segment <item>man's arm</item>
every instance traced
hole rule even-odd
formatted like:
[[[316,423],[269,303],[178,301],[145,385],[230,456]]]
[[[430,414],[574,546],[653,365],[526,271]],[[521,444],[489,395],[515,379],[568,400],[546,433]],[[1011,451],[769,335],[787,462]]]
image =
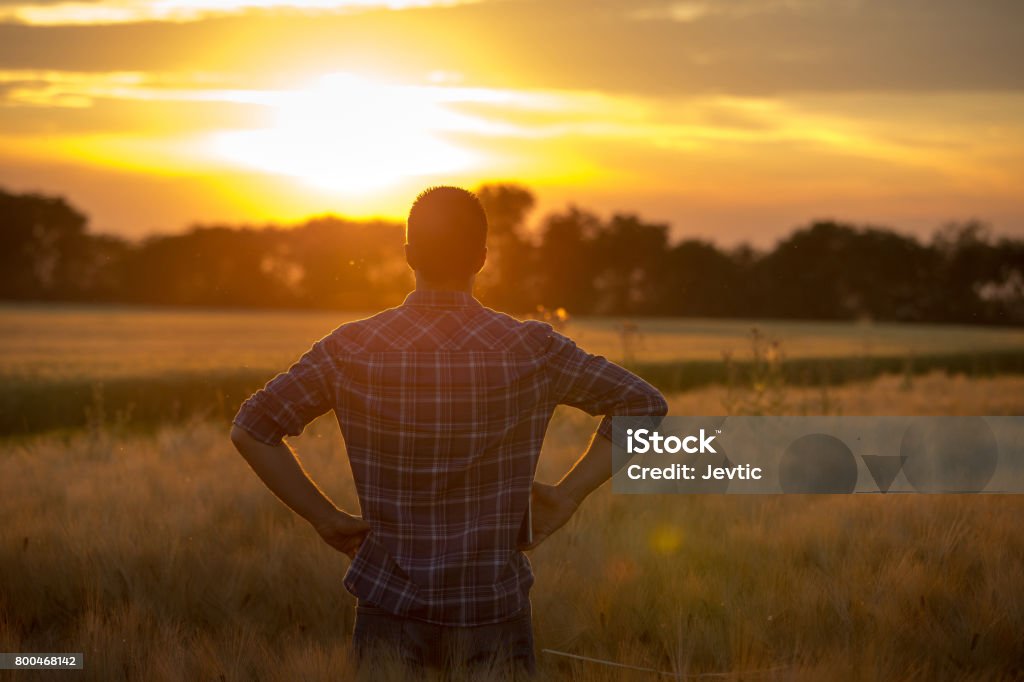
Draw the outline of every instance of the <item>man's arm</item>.
[[[611,477],[616,467],[613,456],[612,416],[639,416],[660,417],[667,414],[667,403],[659,391],[638,376],[600,356],[591,355],[580,349],[570,339],[554,333],[553,342],[556,347],[551,365],[553,372],[557,402],[574,406],[591,414],[604,416],[586,451],[555,485],[534,483],[532,499],[533,537],[526,549],[532,549],[566,523],[586,497]]]
[[[533,486],[532,497],[533,534],[531,543],[522,549],[532,549],[568,522],[584,499],[592,492],[601,486],[611,475],[613,463],[612,441],[595,433],[586,451],[562,478],[558,483],[552,485],[535,482]]]
[[[333,358],[327,347],[328,336],[316,343],[284,373],[279,374],[244,402],[235,417],[231,435],[232,442],[269,489],[289,507],[309,522],[329,545],[352,557],[370,528],[364,521],[337,508],[307,475],[296,455],[282,439],[289,435],[299,435],[308,423],[332,408],[332,394]]]
[[[370,528],[361,518],[348,514],[337,507],[309,477],[293,450],[283,441],[275,445],[269,444],[256,439],[243,428],[235,424],[231,432],[231,441],[264,483],[281,501],[311,524],[326,542],[336,549],[352,557],[358,549]]]

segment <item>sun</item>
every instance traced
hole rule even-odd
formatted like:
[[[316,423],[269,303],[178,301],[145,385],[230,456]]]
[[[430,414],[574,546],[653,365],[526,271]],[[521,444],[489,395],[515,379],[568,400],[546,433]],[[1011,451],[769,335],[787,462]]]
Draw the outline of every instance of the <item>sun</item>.
[[[262,129],[217,132],[209,143],[215,155],[231,163],[269,173],[291,177],[318,189],[341,193],[383,189],[411,177],[454,173],[470,170],[479,163],[478,154],[445,138],[467,127],[463,116],[445,107],[445,99],[434,87],[382,84],[349,74],[330,74],[306,89],[278,92],[264,100],[273,110],[273,125]]]

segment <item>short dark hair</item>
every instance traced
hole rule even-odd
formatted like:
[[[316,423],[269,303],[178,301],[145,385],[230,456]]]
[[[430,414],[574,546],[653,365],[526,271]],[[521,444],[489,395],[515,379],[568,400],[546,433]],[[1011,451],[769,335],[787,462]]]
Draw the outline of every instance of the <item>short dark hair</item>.
[[[453,279],[466,278],[476,273],[481,255],[486,247],[487,227],[486,213],[478,197],[468,190],[451,186],[438,186],[428,188],[419,194],[412,206],[407,219],[406,240],[415,253],[415,268],[429,279],[436,281],[448,281]]]

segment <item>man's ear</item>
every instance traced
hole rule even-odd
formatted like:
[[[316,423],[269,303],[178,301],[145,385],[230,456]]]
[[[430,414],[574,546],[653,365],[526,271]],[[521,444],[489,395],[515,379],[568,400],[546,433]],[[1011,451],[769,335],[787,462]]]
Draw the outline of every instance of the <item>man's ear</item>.
[[[484,265],[486,261],[487,252],[487,248],[485,246],[480,254],[476,263],[475,262],[473,273],[475,274],[480,272]]]
[[[410,268],[415,271],[416,269],[416,256],[415,249],[412,244],[406,243],[404,247],[405,249],[405,255],[406,261]]]

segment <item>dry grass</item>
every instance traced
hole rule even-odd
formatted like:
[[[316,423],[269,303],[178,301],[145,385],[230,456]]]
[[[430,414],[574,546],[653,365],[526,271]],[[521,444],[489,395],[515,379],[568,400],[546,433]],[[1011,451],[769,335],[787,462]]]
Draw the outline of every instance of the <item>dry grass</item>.
[[[730,672],[728,679],[1020,679],[1024,674],[1024,498],[1013,496],[802,497],[798,496],[615,496],[606,486],[593,495],[570,525],[531,555],[538,575],[533,597],[538,649],[547,648],[679,673]],[[350,679],[347,645],[353,623],[353,601],[340,584],[348,560],[325,545],[265,490],[228,443],[224,426],[203,422],[166,428],[150,438],[112,432],[44,437],[10,446],[0,458],[0,651],[82,651],[86,678],[101,680],[287,680]],[[848,413],[1022,413],[1024,379],[963,380],[931,375],[907,390],[897,378],[839,389],[830,398]],[[307,467],[339,504],[354,507],[353,489],[336,424],[322,418],[295,443]],[[577,455],[594,421],[568,410],[557,416],[545,446],[538,478],[555,479]],[[658,680],[650,673],[624,671],[540,654],[541,679]],[[672,414],[720,413],[721,388],[675,397]],[[400,671],[377,670],[371,679],[401,679]],[[740,671],[786,666],[756,678]],[[788,398],[813,402],[815,392],[792,392]],[[67,679],[63,673],[33,673],[32,678]]]
[[[856,383],[835,387],[797,387],[782,385],[773,394],[771,385],[765,389],[767,396],[762,402],[778,401],[781,405],[774,413],[800,415],[829,414],[871,416],[1024,415],[1024,376],[1014,375],[976,378],[935,372],[924,376],[884,375],[869,382]],[[715,415],[728,414],[730,404],[757,402],[754,388],[749,381],[732,387],[713,386],[677,395],[671,400],[671,415]]]

